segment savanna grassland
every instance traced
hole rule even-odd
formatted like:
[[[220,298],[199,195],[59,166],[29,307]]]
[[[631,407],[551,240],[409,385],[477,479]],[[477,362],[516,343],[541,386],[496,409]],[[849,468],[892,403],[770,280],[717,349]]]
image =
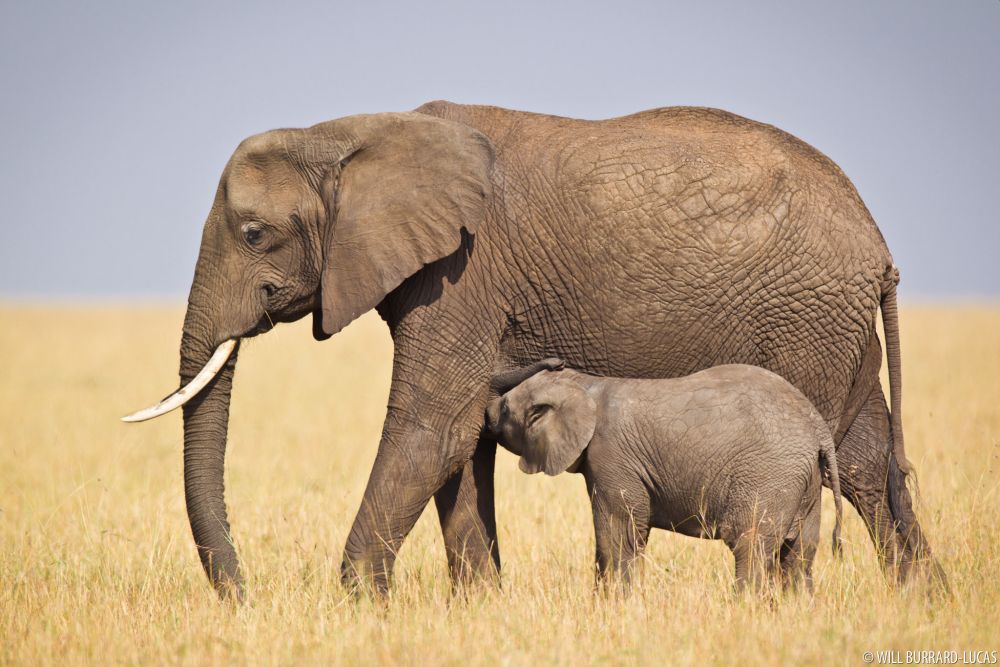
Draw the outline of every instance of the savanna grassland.
[[[639,590],[625,602],[592,595],[590,514],[581,476],[525,477],[507,452],[497,455],[497,507],[505,588],[452,597],[435,512],[427,511],[400,552],[393,595],[385,605],[348,597],[338,584],[341,552],[375,455],[390,378],[391,342],[378,317],[368,315],[325,344],[312,342],[307,323],[287,325],[244,346],[236,376],[226,475],[230,513],[249,588],[249,604],[236,610],[219,603],[200,570],[183,504],[180,413],[139,425],[122,425],[117,417],[157,400],[175,385],[181,309],[176,307],[34,307],[7,305],[0,308],[0,655],[4,664],[567,664],[859,664],[868,650],[1000,650],[1000,308],[910,307],[902,311],[906,445],[920,475],[919,515],[949,576],[954,594],[938,599],[888,588],[858,514],[848,509],[844,560],[834,561],[829,549],[833,515],[829,492],[825,494],[823,539],[816,567],[816,596],[786,598],[771,606],[731,598],[732,560],[724,545],[654,531]]]

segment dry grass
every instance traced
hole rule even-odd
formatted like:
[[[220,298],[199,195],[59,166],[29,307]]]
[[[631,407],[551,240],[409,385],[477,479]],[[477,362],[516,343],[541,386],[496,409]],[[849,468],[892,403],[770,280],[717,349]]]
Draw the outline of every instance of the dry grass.
[[[965,307],[911,308],[903,311],[907,446],[920,474],[922,497],[918,512],[952,580],[954,597],[939,601],[888,591],[859,517],[848,512],[845,560],[836,563],[828,553],[833,504],[826,498],[816,597],[787,599],[771,608],[731,599],[731,557],[721,544],[654,532],[641,590],[626,602],[596,599],[591,594],[589,510],[579,475],[545,479],[518,474],[513,456],[500,453],[497,476],[498,516],[505,567],[503,592],[484,591],[463,599],[451,598],[440,535],[432,509],[423,517],[401,552],[393,597],[385,606],[347,599],[338,582],[340,555],[375,453],[388,388],[391,346],[382,324],[370,314],[324,345],[313,344],[306,325],[286,326],[246,347],[237,373],[228,464],[228,494],[236,537],[249,581],[250,605],[235,611],[217,603],[196,560],[182,501],[180,414],[138,426],[121,425],[116,418],[163,395],[175,381],[181,310],[174,308],[0,308],[3,382],[0,386],[0,663],[124,663],[381,664],[779,663],[859,664],[866,649],[1000,650],[1000,553],[998,483],[1000,444],[1000,310]]]

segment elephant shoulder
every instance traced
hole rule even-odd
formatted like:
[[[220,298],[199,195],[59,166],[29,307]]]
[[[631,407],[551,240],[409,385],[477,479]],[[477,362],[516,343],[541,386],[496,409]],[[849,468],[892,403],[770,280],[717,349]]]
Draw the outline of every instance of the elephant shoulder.
[[[466,125],[482,132],[484,131],[484,122],[491,111],[502,111],[492,107],[460,104],[444,100],[435,100],[424,104],[413,110],[415,112]]]
[[[444,100],[436,100],[424,104],[416,108],[414,112],[424,114],[467,125],[481,132],[494,141],[498,138],[510,134],[512,129],[526,127],[531,128],[552,121],[574,122],[569,119],[487,105],[471,105],[455,103]],[[526,134],[532,135],[530,129]]]
[[[435,100],[423,104],[415,109],[414,112],[441,118],[446,118],[456,113],[462,105],[457,104],[446,100]]]

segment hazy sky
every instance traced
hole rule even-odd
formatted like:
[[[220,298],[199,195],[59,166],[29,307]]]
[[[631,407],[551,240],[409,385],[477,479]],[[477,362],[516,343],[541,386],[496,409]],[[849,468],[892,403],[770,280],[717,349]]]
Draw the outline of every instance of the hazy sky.
[[[902,297],[1000,296],[1000,0],[869,2],[537,2],[371,2],[123,2],[61,3],[2,0],[0,16],[0,296],[183,297],[190,285],[201,229],[223,166],[242,137],[271,128],[297,126],[361,112],[408,110],[435,98],[600,119],[665,105],[711,105],[777,125],[817,147],[839,163],[853,181],[882,229],[903,275]]]

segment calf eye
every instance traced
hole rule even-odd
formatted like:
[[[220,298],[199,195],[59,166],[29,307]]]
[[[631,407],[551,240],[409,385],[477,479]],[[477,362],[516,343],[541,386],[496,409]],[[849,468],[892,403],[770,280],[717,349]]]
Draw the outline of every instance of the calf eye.
[[[546,404],[542,404],[533,407],[528,414],[527,425],[530,426],[536,422],[550,410],[551,406]]]

